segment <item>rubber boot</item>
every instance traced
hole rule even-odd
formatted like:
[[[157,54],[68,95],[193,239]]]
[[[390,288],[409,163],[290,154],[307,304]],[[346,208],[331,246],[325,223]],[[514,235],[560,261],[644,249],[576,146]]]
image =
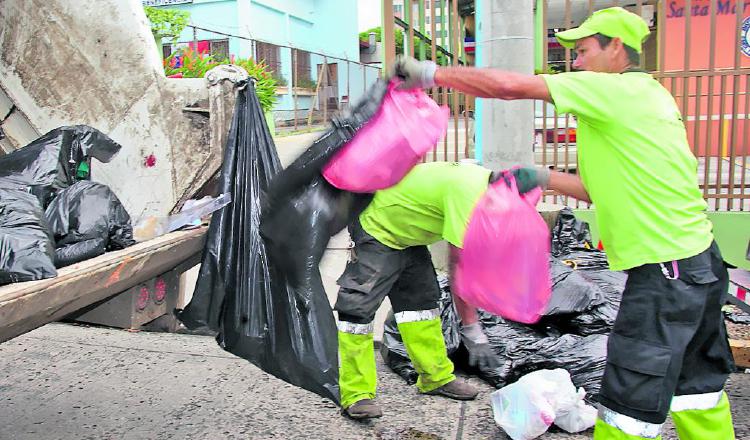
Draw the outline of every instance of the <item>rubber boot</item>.
[[[719,402],[715,407],[707,409],[691,409],[680,411],[675,411],[670,413],[680,440],[701,440],[705,439],[720,440],[734,440],[735,436],[730,409],[730,405],[726,393],[723,393]]]
[[[416,385],[420,392],[427,393],[455,380],[453,372],[454,366],[448,358],[442,331],[440,317],[435,319],[398,323],[397,325],[409,357],[419,375]]]
[[[372,333],[366,334],[353,334],[338,331],[339,382],[341,401],[341,407],[345,410],[357,402],[364,399],[374,399],[375,395],[377,382],[375,356]]]

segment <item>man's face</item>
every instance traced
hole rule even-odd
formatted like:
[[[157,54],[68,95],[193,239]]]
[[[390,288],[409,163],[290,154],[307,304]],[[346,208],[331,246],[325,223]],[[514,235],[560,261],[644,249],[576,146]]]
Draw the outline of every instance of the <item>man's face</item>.
[[[615,56],[615,49],[616,45],[614,40],[603,49],[595,37],[590,36],[577,41],[575,45],[576,57],[572,65],[573,69],[597,72],[612,72]]]

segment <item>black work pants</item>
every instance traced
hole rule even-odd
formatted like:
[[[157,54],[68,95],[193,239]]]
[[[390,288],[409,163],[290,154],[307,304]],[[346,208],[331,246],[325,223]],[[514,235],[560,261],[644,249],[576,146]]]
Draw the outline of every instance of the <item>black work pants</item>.
[[[378,309],[385,297],[389,297],[394,312],[430,310],[438,308],[440,292],[430,254],[427,246],[414,246],[400,250],[391,248],[383,244],[366,232],[357,220],[349,226],[349,232],[355,245],[352,253],[352,257],[338,283],[340,287],[335,307],[339,314],[339,320],[355,323],[364,324],[372,322]]]
[[[618,315],[608,342],[607,359],[599,400],[607,408],[645,422],[659,424],[665,421],[673,395],[702,394],[721,390],[734,365],[721,310],[728,293],[728,274],[715,241],[707,250],[695,256],[677,261],[675,269],[671,263],[649,264],[630,270]]]

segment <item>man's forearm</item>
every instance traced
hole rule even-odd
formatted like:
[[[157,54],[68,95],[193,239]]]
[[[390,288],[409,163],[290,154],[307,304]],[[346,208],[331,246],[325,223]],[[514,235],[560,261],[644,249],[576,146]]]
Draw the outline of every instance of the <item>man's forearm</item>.
[[[458,314],[463,325],[470,325],[478,322],[478,316],[476,308],[466,303],[453,291],[452,297]],[[449,268],[449,278],[451,282],[451,288],[454,289],[453,283],[456,267],[458,262],[459,250],[457,247],[449,244],[449,259],[448,264]]]
[[[566,173],[554,171],[550,171],[548,188],[558,192],[562,194],[567,195],[586,202],[591,203],[590,197],[579,176]]]
[[[551,100],[545,81],[540,77],[495,69],[483,68],[451,67],[439,67],[435,73],[434,81],[438,85],[454,88],[474,96],[485,98],[496,98],[508,100],[523,99],[536,99]]]

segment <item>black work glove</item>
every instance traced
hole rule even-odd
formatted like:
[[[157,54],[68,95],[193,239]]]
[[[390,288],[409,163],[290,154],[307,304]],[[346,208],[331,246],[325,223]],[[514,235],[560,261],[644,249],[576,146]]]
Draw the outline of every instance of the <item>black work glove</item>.
[[[550,171],[546,168],[540,167],[521,167],[508,170],[492,172],[491,183],[501,178],[505,181],[506,185],[510,186],[509,174],[514,177],[519,194],[524,194],[538,186],[544,190],[548,187]]]
[[[345,110],[333,120],[334,126],[346,125],[356,130],[370,120],[380,108],[383,99],[388,89],[388,81],[379,78],[373,85],[368,88],[366,92],[352,107]]]
[[[486,371],[495,369],[500,367],[499,359],[490,346],[488,340],[481,327],[479,322],[473,324],[462,326],[461,333],[462,341],[468,352],[469,356],[468,362],[470,366],[476,367],[481,371]]]

